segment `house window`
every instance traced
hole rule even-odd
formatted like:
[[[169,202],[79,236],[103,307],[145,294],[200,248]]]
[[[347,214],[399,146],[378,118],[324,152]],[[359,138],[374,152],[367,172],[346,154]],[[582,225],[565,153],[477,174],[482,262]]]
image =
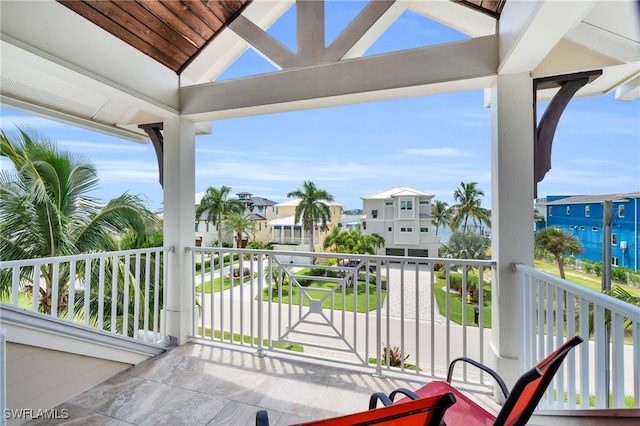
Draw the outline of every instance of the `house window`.
[[[550,217],[551,216],[553,215],[553,208],[551,205],[548,209],[548,213]]]
[[[570,215],[570,206],[567,206],[566,209],[566,214],[569,215]]]
[[[617,234],[613,233],[611,235],[611,244],[614,246],[618,245],[617,244]]]
[[[598,230],[598,228],[597,227],[593,227],[591,228],[593,232],[597,232]]]
[[[623,218],[625,215],[625,206],[623,205],[619,205],[618,208],[618,217]]]
[[[421,227],[420,230],[421,233],[427,233],[429,232],[429,228],[425,227]]]
[[[393,201],[386,201],[385,204],[387,206],[393,206]]]
[[[392,227],[388,227],[388,232],[392,232]]]
[[[428,205],[429,203],[429,201],[423,200],[419,201],[419,204],[422,205]]]
[[[209,232],[209,222],[206,222],[206,232]]]
[[[401,201],[400,204],[401,202],[400,206],[401,210],[412,210],[412,208],[413,202],[410,200],[406,200],[408,201]]]
[[[366,230],[366,222],[362,222],[362,226],[363,230]]]
[[[412,233],[412,228],[410,227],[401,227],[401,232],[404,233]]]
[[[378,210],[374,209],[373,211],[372,209],[372,218],[375,219],[377,218],[378,214]]]
[[[585,217],[590,217],[590,206],[588,205],[586,206],[585,207]]]
[[[195,222],[195,231],[198,232],[199,224],[199,222]]]
[[[258,222],[258,230],[261,231],[261,224],[262,223]]]
[[[618,257],[615,257],[615,256],[611,258],[611,265],[613,266],[617,266],[615,267],[619,266],[619,261]]]
[[[585,227],[583,226],[579,226],[579,231],[584,231],[585,229]]]
[[[569,225],[569,229],[571,230],[575,229],[575,225]]]

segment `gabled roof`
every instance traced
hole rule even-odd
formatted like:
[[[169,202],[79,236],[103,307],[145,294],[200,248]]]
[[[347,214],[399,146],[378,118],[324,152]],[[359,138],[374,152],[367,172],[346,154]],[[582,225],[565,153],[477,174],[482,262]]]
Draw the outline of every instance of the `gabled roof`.
[[[267,30],[295,4],[295,0],[151,0],[139,1],[118,0],[0,1],[1,99],[5,106],[144,143],[150,138],[140,126],[180,115],[196,124],[197,133],[209,133],[211,120],[375,101],[490,88],[499,74],[529,73],[535,79],[602,69],[602,76],[580,89],[576,96],[598,96],[615,91],[616,99],[631,101],[640,97],[639,57],[640,29],[636,0],[582,2],[478,0],[424,1],[370,1],[329,47],[316,37],[324,26],[320,0],[300,2],[295,11],[311,25],[300,25],[295,53],[269,35]],[[438,22],[471,37],[461,41],[440,43],[411,50],[374,55],[365,55],[375,41],[407,11]],[[243,78],[216,81],[250,46],[282,70]],[[537,101],[548,100],[557,93],[558,87],[538,90]],[[376,69],[376,78],[362,78],[370,69]],[[424,74],[424,63],[429,63],[429,72]]]
[[[364,200],[371,199],[388,199],[403,196],[416,196],[420,197],[433,198],[435,195],[422,191],[414,189],[407,187],[396,187],[390,189],[377,192],[362,197],[360,198]]]
[[[633,192],[631,193],[605,194],[603,195],[585,195],[563,198],[546,203],[546,205],[554,205],[577,204],[600,203],[607,201],[620,202],[640,198],[640,192]]]

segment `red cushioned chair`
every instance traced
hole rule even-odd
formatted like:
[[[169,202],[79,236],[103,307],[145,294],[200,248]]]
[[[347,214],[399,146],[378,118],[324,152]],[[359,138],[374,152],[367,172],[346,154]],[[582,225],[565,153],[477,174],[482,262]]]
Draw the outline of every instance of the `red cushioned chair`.
[[[510,393],[502,380],[495,371],[475,361],[465,357],[455,359],[450,363],[446,382],[434,381],[413,392],[403,390],[398,390],[409,397],[398,401],[393,405],[400,405],[414,399],[425,398],[435,394],[450,392],[454,394],[456,401],[444,414],[444,421],[448,426],[479,425],[514,426],[525,425],[531,416],[549,384],[569,351],[583,341],[582,337],[574,336],[566,341],[562,346],[521,376]],[[450,385],[455,364],[460,361],[467,362],[479,368],[488,373],[496,380],[505,396],[506,400],[501,410],[495,417]]]
[[[451,393],[447,392],[443,394],[433,395],[415,400],[410,400],[404,404],[390,405],[380,408],[375,408],[376,401],[381,394],[375,394],[371,397],[370,410],[336,417],[296,424],[299,426],[355,426],[374,425],[397,426],[439,426],[446,409],[454,403],[455,399]],[[268,426],[269,422],[266,409],[256,413],[256,426]],[[389,400],[385,395],[386,400],[392,401],[393,397]]]

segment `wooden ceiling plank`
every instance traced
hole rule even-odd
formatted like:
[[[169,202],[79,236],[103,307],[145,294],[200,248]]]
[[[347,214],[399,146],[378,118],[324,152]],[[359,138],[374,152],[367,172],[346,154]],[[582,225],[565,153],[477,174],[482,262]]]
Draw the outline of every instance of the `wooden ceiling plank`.
[[[131,33],[131,37],[137,37],[154,47],[159,49],[166,55],[181,63],[189,59],[190,55],[179,49],[174,45],[161,38],[157,33],[152,31],[143,23],[133,17],[117,5],[124,2],[114,2],[92,1],[91,6],[96,10],[100,12],[107,18],[121,26],[125,30]]]
[[[207,25],[185,4],[181,1],[171,0],[160,0],[168,9],[174,13],[176,17],[186,25],[190,29],[189,32],[194,33],[201,37],[204,40],[198,45],[201,46],[216,32]]]
[[[207,6],[206,3],[199,0],[182,0],[190,9],[193,12],[197,15],[212,29],[216,32],[222,27],[224,26],[224,22],[219,19]]]
[[[140,1],[139,3],[146,9],[153,14],[159,19],[163,21],[191,43],[199,49],[206,41],[206,39],[196,32],[180,18],[180,15],[176,15],[173,11],[165,6],[165,4],[159,1]]]
[[[215,14],[217,18],[226,23],[228,22],[232,15],[231,11],[220,3],[221,2],[212,0],[208,1],[205,0],[209,9]]]
[[[155,32],[160,36],[190,56],[197,52],[197,47],[167,24],[156,16],[150,13],[136,1],[121,1],[117,3],[119,7],[141,22],[143,22],[150,30]]]
[[[239,11],[246,2],[246,0],[221,0],[220,3],[226,6],[227,9],[231,11],[232,15]]]
[[[180,67],[182,62],[165,54],[165,53],[141,39],[103,14],[98,11],[86,2],[74,0],[59,0],[60,3],[92,22],[126,43],[171,69],[177,72]]]

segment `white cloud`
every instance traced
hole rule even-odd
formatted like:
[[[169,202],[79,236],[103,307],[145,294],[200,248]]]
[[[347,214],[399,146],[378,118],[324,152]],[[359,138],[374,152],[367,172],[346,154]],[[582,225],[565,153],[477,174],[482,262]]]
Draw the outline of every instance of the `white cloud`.
[[[472,156],[471,152],[458,149],[445,147],[439,148],[409,148],[401,150],[404,153],[428,157],[468,157]]]
[[[57,145],[65,149],[76,152],[91,153],[112,153],[116,154],[125,151],[129,152],[134,151],[140,152],[145,150],[150,149],[148,146],[132,142],[119,144],[111,143],[106,143],[94,141],[84,141],[62,140],[58,140]]]
[[[95,163],[101,182],[106,183],[122,182],[139,183],[148,183],[157,182],[159,177],[158,172],[157,163],[153,162],[146,162],[123,160],[115,160],[113,161],[98,161]]]

